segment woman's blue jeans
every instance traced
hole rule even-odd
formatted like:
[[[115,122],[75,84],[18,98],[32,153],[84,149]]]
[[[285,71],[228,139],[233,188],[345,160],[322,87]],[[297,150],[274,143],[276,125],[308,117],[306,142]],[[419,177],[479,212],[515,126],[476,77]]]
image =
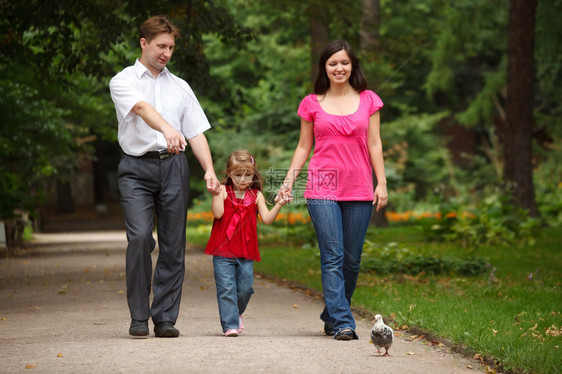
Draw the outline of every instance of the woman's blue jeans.
[[[307,203],[310,216],[316,231],[320,253],[321,263],[321,272],[325,307],[320,317],[324,322],[333,324],[336,332],[349,327],[355,331],[356,325],[350,308],[352,295],[355,289],[360,268],[360,263],[365,237],[372,213],[372,201],[340,201],[313,199],[308,199]]]
[[[245,311],[251,297],[254,292],[253,287],[253,260],[248,260],[240,258],[230,258],[217,256],[213,256],[214,274],[217,292],[217,296],[221,325],[224,332],[233,329],[239,329],[239,318]]]

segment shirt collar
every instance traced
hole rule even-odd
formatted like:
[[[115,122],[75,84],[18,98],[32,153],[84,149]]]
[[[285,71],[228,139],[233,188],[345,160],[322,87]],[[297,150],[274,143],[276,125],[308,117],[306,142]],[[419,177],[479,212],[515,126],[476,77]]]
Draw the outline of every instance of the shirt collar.
[[[148,73],[152,78],[152,75],[147,67],[140,62],[140,59],[136,59],[134,66],[135,72],[137,76],[139,79],[146,73]],[[170,71],[165,66],[160,74],[166,74]]]

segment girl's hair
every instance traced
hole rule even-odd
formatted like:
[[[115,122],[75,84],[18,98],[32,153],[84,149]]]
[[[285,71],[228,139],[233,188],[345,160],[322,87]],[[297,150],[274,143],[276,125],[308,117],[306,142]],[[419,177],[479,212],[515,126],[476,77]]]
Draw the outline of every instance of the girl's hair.
[[[239,169],[245,169],[249,170],[253,172],[253,179],[252,183],[248,188],[255,189],[262,191],[263,189],[263,180],[261,174],[258,172],[257,167],[255,160],[253,156],[249,151],[245,150],[237,150],[230,155],[227,160],[226,171],[225,170],[226,176],[223,182],[226,185],[232,185],[233,182],[230,176],[233,172]]]
[[[348,42],[341,40],[332,40],[325,48],[318,61],[318,73],[315,81],[314,92],[316,94],[322,94],[326,93],[330,86],[330,81],[327,76],[326,67],[326,63],[333,54],[342,50],[345,50],[351,60],[352,70],[349,80],[350,85],[358,92],[361,92],[367,89],[367,82],[364,74],[361,68],[359,58],[356,56]]]
[[[176,38],[180,38],[181,36],[179,29],[173,24],[169,21],[167,17],[163,16],[153,16],[144,22],[139,28],[139,34],[140,38],[144,38],[149,44],[157,35],[164,33],[172,34]]]

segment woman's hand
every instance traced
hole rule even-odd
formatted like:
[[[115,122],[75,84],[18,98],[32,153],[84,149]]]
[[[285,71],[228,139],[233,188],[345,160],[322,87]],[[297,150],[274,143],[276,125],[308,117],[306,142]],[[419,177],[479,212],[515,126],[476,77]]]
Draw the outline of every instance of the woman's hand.
[[[288,204],[288,203],[293,201],[292,191],[292,187],[286,180],[280,188],[278,193],[275,198],[275,202],[279,202],[283,205]]]
[[[379,211],[385,207],[388,203],[388,195],[386,185],[384,185],[378,184],[376,188],[375,188],[373,204],[377,204],[376,211]]]

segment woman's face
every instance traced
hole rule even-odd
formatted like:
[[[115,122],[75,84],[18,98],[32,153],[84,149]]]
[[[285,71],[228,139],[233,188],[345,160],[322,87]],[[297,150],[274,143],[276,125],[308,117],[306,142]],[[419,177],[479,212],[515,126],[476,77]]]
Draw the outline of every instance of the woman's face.
[[[346,51],[343,49],[330,56],[327,61],[325,65],[326,73],[331,85],[334,84],[343,84],[348,82],[352,71],[352,65],[351,60],[348,55]]]

